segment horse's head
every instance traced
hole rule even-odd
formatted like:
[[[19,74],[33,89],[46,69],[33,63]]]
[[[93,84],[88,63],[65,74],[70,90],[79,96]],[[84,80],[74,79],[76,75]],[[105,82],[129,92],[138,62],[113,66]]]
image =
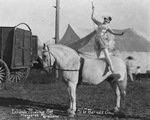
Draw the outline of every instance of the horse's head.
[[[46,72],[51,73],[52,71],[53,66],[55,61],[55,59],[51,52],[50,51],[49,47],[44,44],[43,46],[42,55],[43,63],[43,67]]]

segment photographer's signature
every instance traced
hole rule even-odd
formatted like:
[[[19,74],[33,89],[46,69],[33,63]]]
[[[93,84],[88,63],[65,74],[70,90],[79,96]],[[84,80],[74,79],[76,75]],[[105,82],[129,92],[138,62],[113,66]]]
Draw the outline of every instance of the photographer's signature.
[[[54,113],[53,109],[39,110],[31,108],[23,109],[18,109],[14,108],[16,109],[12,109],[12,114],[18,114],[22,117],[26,117],[28,119],[35,117],[50,118],[59,118],[59,116],[54,114],[53,111]],[[85,114],[94,115],[113,115],[115,114],[107,110],[94,110],[86,108],[78,108],[77,111],[77,115]]]
[[[29,119],[33,117],[37,117],[48,118],[58,118],[59,116],[53,114],[53,110],[51,109],[42,110],[38,110],[30,108],[26,109],[12,109],[12,114],[18,114],[22,117],[27,117],[25,118]]]

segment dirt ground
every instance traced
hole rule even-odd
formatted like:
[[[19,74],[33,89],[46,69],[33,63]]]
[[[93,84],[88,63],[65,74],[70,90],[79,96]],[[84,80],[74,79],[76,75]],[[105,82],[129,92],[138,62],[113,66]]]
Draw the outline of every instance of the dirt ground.
[[[114,106],[115,102],[115,96],[113,91],[111,87],[108,82],[104,82],[96,86],[88,86],[82,85],[77,88],[77,105],[78,109],[77,114],[75,118],[69,118],[66,112],[69,103],[68,98],[67,89],[64,83],[60,81],[56,81],[52,76],[43,75],[38,71],[31,71],[29,78],[24,82],[17,85],[16,84],[10,85],[9,89],[2,89],[0,92],[0,120],[28,120],[26,119],[35,120],[150,120],[150,79],[143,79],[139,81],[132,82],[128,81],[127,93],[126,102],[126,109],[122,113],[117,115],[112,114],[107,110],[111,110]],[[93,113],[88,111],[94,111]],[[92,114],[95,112],[97,114]]]

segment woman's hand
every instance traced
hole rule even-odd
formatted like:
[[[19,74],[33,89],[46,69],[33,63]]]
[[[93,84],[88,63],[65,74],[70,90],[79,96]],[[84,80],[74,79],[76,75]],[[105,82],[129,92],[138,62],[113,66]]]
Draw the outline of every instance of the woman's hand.
[[[93,11],[95,7],[94,6],[92,1],[92,9]]]
[[[124,33],[123,31],[120,35],[122,36]]]
[[[95,7],[92,5],[92,6],[93,11]]]

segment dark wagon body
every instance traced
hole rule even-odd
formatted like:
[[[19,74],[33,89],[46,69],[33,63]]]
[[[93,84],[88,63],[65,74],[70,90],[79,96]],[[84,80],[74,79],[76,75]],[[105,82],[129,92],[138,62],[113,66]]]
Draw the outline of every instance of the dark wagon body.
[[[29,68],[30,68],[32,64],[32,60],[36,57],[33,57],[37,46],[37,41],[33,40],[32,39],[32,33],[30,28],[27,24],[23,23],[21,23],[27,26],[28,30],[22,29],[18,26],[22,24],[20,24],[14,27],[0,27],[0,66],[0,76],[1,82],[5,82],[8,79],[13,82],[17,82],[23,79],[26,79],[27,75],[28,77]],[[34,49],[34,53],[33,51]],[[4,71],[6,72],[3,72]]]
[[[38,57],[38,36],[34,35],[32,35],[31,47],[32,49],[32,61],[36,61]]]

